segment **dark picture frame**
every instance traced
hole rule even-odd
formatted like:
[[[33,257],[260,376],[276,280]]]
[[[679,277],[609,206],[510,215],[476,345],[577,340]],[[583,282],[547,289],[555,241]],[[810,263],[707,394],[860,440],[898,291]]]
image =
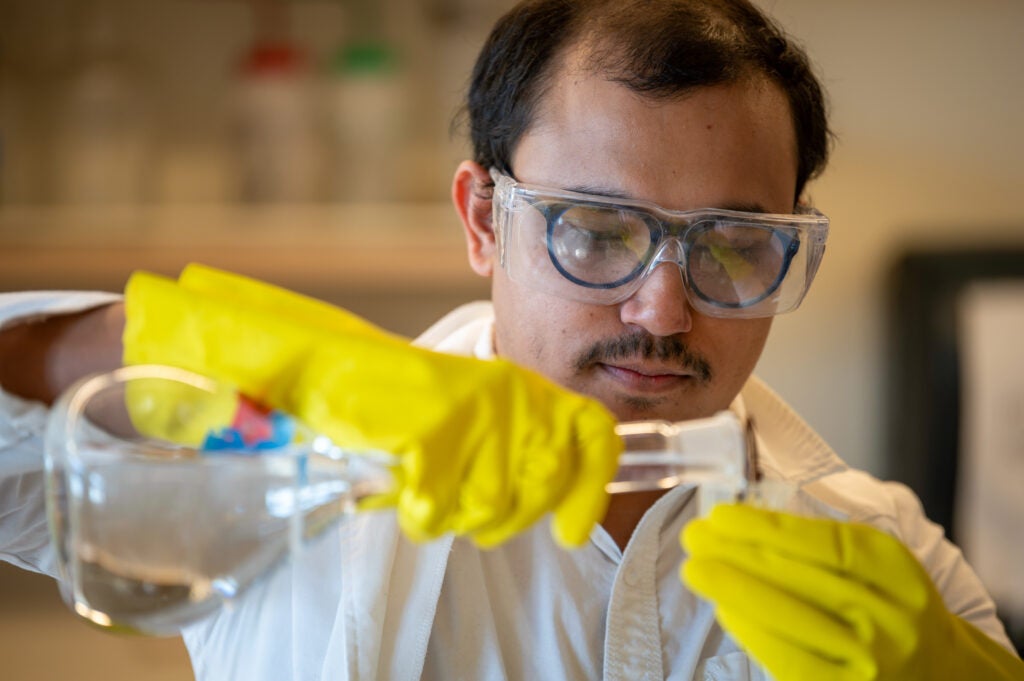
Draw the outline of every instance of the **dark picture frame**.
[[[1024,244],[1014,244],[1003,247],[993,246],[979,249],[908,252],[897,261],[892,269],[887,306],[887,460],[886,477],[905,483],[920,497],[928,517],[943,526],[947,537],[957,543],[957,481],[961,457],[960,447],[963,426],[962,355],[958,340],[958,305],[965,290],[974,284],[1015,280],[1024,283]],[[1018,651],[1024,650],[1024,622],[1011,622],[1003,618]]]

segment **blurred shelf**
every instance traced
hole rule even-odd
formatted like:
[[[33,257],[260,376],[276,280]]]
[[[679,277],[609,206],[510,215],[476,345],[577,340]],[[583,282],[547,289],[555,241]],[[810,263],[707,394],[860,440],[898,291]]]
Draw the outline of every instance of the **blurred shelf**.
[[[139,268],[174,276],[187,262],[201,262],[322,296],[333,290],[387,294],[403,291],[482,291],[484,282],[468,268],[461,228],[453,208],[447,203],[312,205],[231,205],[76,207],[9,206],[0,208],[0,290],[87,288],[119,291],[131,272]]]

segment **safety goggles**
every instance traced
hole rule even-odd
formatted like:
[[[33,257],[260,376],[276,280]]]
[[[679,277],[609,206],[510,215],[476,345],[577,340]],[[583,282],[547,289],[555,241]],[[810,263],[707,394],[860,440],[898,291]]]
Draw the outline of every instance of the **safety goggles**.
[[[798,214],[784,215],[713,209],[670,211],[648,202],[607,197],[522,184],[492,168],[494,182],[493,217],[500,263],[511,279],[564,298],[597,304],[616,304],[635,294],[658,265],[672,262],[681,269],[689,302],[697,311],[714,317],[743,318],[764,317],[791,311],[799,305],[811,284],[824,251],[829,229],[829,219],[810,207]]]

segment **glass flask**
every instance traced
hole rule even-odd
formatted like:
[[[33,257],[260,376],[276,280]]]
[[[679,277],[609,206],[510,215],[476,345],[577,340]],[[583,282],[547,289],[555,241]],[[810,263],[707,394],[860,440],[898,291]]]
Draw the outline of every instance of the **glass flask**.
[[[625,444],[615,479],[605,487],[612,494],[671,488],[683,484],[697,485],[698,514],[705,515],[716,503],[740,501],[775,509],[783,508],[796,489],[785,481],[763,479],[758,460],[758,452],[752,418],[742,421],[732,411],[722,411],[710,417],[677,422],[659,420],[624,422],[615,429]]]
[[[336,520],[354,512],[359,500],[389,490],[392,484],[386,455],[350,455],[282,413],[266,411],[213,380],[171,367],[141,364],[90,377],[74,386],[55,404],[46,435],[47,512],[59,566],[62,597],[77,614],[102,627],[155,635],[176,635],[183,625],[204,618],[265,574]]]
[[[46,434],[47,512],[59,567],[61,596],[78,615],[103,628],[154,635],[177,635],[182,627],[209,615],[302,548],[303,544],[357,509],[361,500],[390,491],[393,483],[389,469],[396,459],[384,453],[346,452],[286,414],[265,409],[212,379],[172,367],[142,364],[88,377],[69,389],[54,406]],[[678,423],[659,421],[622,423],[616,428],[626,447],[615,480],[606,487],[610,493],[663,489],[682,484],[697,484],[701,513],[718,501],[747,498],[761,490],[748,454],[750,434],[733,414],[724,412],[710,418]]]

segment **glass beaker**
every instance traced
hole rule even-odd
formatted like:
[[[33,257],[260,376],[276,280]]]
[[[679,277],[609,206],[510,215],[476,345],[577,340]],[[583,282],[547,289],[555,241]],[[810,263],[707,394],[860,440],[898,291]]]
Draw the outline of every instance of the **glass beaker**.
[[[389,457],[351,456],[286,415],[261,409],[215,381],[169,366],[139,365],[88,378],[71,387],[54,407],[46,433],[47,511],[58,560],[62,597],[77,614],[102,627],[156,635],[176,635],[183,625],[203,617],[240,592],[337,519],[355,511],[358,500],[390,489]]]

